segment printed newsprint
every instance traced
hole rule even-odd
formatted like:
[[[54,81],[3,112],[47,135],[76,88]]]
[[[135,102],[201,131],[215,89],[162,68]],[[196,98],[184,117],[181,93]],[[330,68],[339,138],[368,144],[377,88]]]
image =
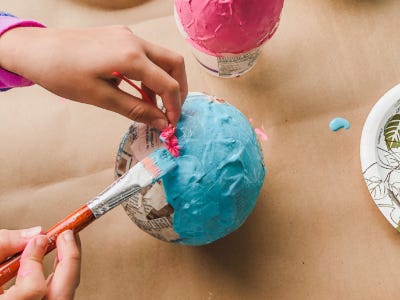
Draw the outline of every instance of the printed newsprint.
[[[173,223],[172,225],[174,211],[171,205],[168,204],[163,186],[161,181],[159,181],[131,197],[126,201],[122,205],[130,219],[140,228],[155,237],[161,240],[171,242],[179,240],[179,236],[173,229]],[[133,123],[125,135],[120,145],[116,161],[115,170],[116,177],[120,177],[133,166],[148,155],[157,148],[163,147],[162,143],[159,139],[159,134],[157,130],[146,125],[138,123]]]

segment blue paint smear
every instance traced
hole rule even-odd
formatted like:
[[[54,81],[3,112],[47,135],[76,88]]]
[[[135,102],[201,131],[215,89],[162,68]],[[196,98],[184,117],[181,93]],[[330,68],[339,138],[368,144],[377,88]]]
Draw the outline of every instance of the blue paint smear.
[[[266,172],[261,151],[254,131],[247,119],[235,108],[229,104],[212,101],[209,96],[198,93],[189,95],[182,109],[182,115],[177,127],[176,133],[181,147],[181,155],[176,159],[177,167],[165,175],[162,179],[168,202],[174,209],[173,222],[173,228],[181,238],[175,242],[190,245],[200,245],[210,243],[234,231],[244,222],[255,206],[260,191],[263,184]]]
[[[157,149],[151,153],[148,157],[149,158],[153,161],[154,165],[157,170],[158,175],[153,179],[153,183],[157,182],[160,179],[177,166],[176,161],[166,148],[159,148],[161,149]]]
[[[330,123],[329,126],[332,131],[337,131],[342,128],[345,128],[346,130],[350,129],[350,125],[349,121],[343,118],[339,117],[338,118],[334,118]]]

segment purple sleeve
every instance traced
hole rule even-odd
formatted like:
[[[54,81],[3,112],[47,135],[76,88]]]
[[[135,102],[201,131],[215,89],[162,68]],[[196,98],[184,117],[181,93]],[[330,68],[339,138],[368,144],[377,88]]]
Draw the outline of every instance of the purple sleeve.
[[[45,27],[44,25],[35,21],[27,20],[23,20],[19,19],[8,13],[0,12],[0,36],[7,31],[16,27]],[[33,83],[27,79],[14,73],[8,71],[4,69],[0,68],[0,91],[4,91],[14,87],[19,87],[32,85]]]

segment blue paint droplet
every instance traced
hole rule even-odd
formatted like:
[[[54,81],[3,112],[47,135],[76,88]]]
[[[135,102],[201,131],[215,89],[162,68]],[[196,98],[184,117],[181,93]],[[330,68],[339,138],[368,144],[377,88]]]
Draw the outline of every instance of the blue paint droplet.
[[[335,118],[330,122],[329,126],[332,131],[336,131],[342,128],[345,128],[346,130],[350,128],[350,124],[348,120],[344,119],[345,118],[337,117],[339,118]]]

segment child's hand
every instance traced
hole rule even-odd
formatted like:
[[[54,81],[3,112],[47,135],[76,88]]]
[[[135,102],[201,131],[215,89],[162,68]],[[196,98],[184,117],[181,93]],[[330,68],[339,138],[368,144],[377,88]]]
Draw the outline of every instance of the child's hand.
[[[62,299],[73,299],[75,291],[79,284],[80,276],[80,267],[81,259],[79,238],[76,240],[71,230],[67,230],[60,235],[57,240],[57,256],[54,271],[46,280],[43,271],[42,259],[46,252],[48,240],[46,236],[42,235],[36,235],[41,232],[41,227],[36,227],[29,230],[0,230],[0,261],[17,252],[22,250],[27,242],[27,244],[21,258],[21,263],[15,285],[8,289],[0,297],[1,300],[27,300],[40,299],[44,298],[49,300]],[[3,291],[0,287],[0,295]]]
[[[4,68],[27,78],[60,96],[77,101],[94,105],[119,113],[131,119],[149,124],[160,129],[165,128],[169,120],[175,126],[180,116],[181,107],[188,91],[184,62],[182,56],[169,50],[150,43],[134,35],[126,26],[111,26],[110,27],[83,29],[55,29],[22,27],[9,30],[0,37],[0,66]],[[131,79],[141,81],[144,89],[154,101],[156,93],[161,97],[166,111],[166,115],[154,106],[122,91],[118,87],[119,79],[112,75],[113,70],[123,74]]]

